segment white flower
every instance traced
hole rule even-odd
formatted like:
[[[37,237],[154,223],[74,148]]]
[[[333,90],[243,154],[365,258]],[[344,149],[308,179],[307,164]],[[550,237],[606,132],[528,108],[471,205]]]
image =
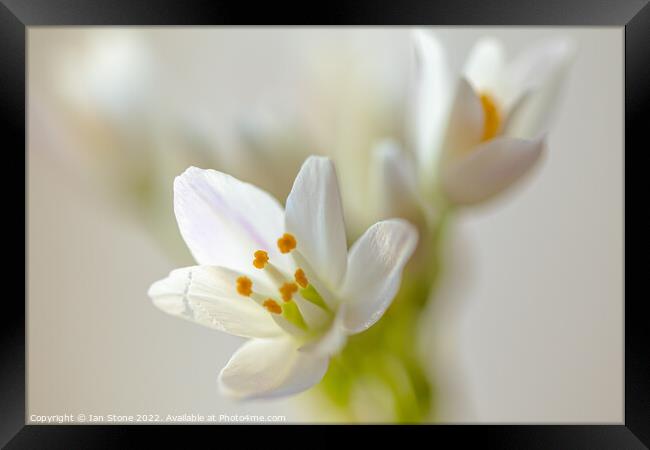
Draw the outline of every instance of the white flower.
[[[410,126],[417,163],[418,188],[425,198],[433,198],[438,192],[448,202],[459,205],[468,205],[488,200],[506,189],[524,175],[538,159],[545,145],[543,134],[556,101],[572,54],[572,46],[565,40],[549,40],[529,49],[511,63],[506,63],[502,46],[497,40],[489,38],[480,39],[470,54],[461,75],[457,77],[451,75],[443,48],[431,33],[419,30],[413,36],[417,61]],[[404,180],[389,177],[406,173],[408,178],[417,176],[410,170],[383,167],[392,164],[403,164],[404,158],[393,157],[397,149],[389,149],[384,145],[375,154],[386,177],[383,181],[391,185],[404,185]]]
[[[309,147],[313,152],[329,156],[336,162],[340,185],[344,193],[343,202],[348,233],[358,237],[377,217],[375,206],[376,193],[369,185],[370,176],[369,167],[374,144],[389,135],[401,139],[404,97],[407,85],[405,76],[408,59],[409,32],[402,30],[365,30],[337,30],[334,34],[327,33],[324,43],[313,48],[306,59],[302,87],[298,93],[302,110],[300,126],[312,140]]]
[[[199,265],[175,270],[168,277],[153,284],[148,292],[155,305],[167,313],[235,335],[250,338],[233,356],[219,376],[219,384],[223,393],[238,397],[269,397],[293,394],[306,389],[320,381],[327,369],[330,356],[341,348],[347,335],[363,331],[378,321],[392,301],[400,284],[402,269],[415,248],[418,237],[414,227],[401,219],[387,220],[371,226],[348,251],[337,178],[330,159],[312,156],[303,164],[286,202],[286,211],[270,194],[218,171],[190,168],[176,179],[174,186],[175,212],[181,233]]]

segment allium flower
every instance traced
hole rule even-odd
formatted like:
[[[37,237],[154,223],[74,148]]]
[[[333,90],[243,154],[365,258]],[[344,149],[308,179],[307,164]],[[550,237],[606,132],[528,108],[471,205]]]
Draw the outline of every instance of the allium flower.
[[[151,285],[149,294],[155,305],[167,313],[234,335],[250,338],[232,357],[219,376],[219,384],[223,393],[237,397],[272,397],[297,393],[318,383],[327,370],[330,356],[341,348],[347,335],[362,332],[379,320],[392,301],[400,284],[402,271],[417,243],[417,232],[408,222],[398,219],[383,221],[371,226],[348,251],[337,178],[333,165],[327,158],[312,156],[303,164],[286,202],[286,211],[270,194],[218,171],[189,168],[174,183],[175,212],[181,234],[199,265],[175,270],[166,278]]]
[[[426,199],[441,194],[445,201],[458,205],[466,205],[485,201],[502,192],[525,174],[537,161],[544,148],[544,131],[557,100],[561,85],[571,58],[572,47],[568,41],[561,39],[549,40],[529,49],[511,63],[506,63],[502,46],[496,39],[484,38],[475,45],[459,78],[451,75],[443,48],[433,34],[419,30],[414,33],[414,43],[417,60],[416,77],[414,85],[411,129],[418,170],[418,187]],[[404,186],[406,182],[413,184],[416,176],[413,169],[389,167],[395,164],[403,164],[404,158],[394,158],[396,149],[383,144],[375,153],[388,185]]]

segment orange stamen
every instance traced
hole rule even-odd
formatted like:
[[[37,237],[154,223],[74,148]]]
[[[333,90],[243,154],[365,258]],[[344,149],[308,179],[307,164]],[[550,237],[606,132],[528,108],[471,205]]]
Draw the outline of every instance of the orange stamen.
[[[266,251],[262,250],[257,250],[254,254],[253,266],[259,269],[263,269],[266,265],[269,259],[268,254]]]
[[[291,283],[287,282],[288,283],[284,283],[279,289],[280,294],[281,292],[282,299],[286,302],[291,301],[293,293],[297,292],[298,288],[298,287],[295,283]]]
[[[283,236],[278,239],[277,244],[279,249],[281,253],[285,254],[296,248],[297,243],[295,238],[292,234],[284,233]]]
[[[253,283],[248,277],[242,276],[236,279],[236,286],[237,292],[241,295],[249,297],[252,293],[252,289]]]
[[[308,280],[304,272],[301,268],[298,268],[295,273],[294,276],[296,281],[302,288],[306,288],[308,285]]]
[[[263,307],[273,314],[280,314],[282,313],[282,309],[280,305],[275,301],[271,299],[268,299],[263,302]]]
[[[484,114],[484,128],[481,140],[486,141],[496,136],[499,131],[501,124],[501,119],[498,107],[493,97],[488,94],[484,93],[480,95],[480,99]]]

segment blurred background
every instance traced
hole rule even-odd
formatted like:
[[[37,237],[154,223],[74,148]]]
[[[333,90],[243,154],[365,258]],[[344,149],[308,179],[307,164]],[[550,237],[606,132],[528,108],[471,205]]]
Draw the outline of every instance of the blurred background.
[[[407,28],[32,28],[28,32],[28,414],[221,414],[286,415],[288,422],[327,420],[325,411],[310,411],[301,398],[251,402],[235,402],[217,394],[216,376],[242,340],[167,316],[152,306],[146,294],[149,285],[176,267],[193,263],[177,231],[172,208],[172,179],[190,165],[219,169],[260,185],[283,201],[303,158],[312,153],[331,155],[338,162],[348,226],[360,230],[373,218],[368,209],[367,155],[377,138],[403,135],[404,100],[413,56]],[[476,39],[487,34],[501,38],[511,57],[539,39],[560,35],[574,39],[578,50],[548,142],[548,154],[520,188],[493,203],[461,213],[450,238],[446,276],[423,339],[431,342],[430,368],[440,383],[440,422],[622,423],[623,417],[623,127],[623,34],[620,28],[435,28],[448,51],[452,67],[459,68]]]

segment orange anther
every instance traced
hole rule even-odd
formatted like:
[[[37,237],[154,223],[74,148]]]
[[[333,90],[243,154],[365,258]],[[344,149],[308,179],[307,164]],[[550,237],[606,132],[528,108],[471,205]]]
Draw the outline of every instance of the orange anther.
[[[279,289],[280,294],[281,292],[282,299],[286,302],[290,301],[292,298],[293,293],[297,292],[298,288],[298,287],[295,283],[291,283],[287,282],[288,283],[284,283]]]
[[[306,288],[308,285],[308,280],[304,272],[301,268],[298,268],[295,272],[294,276],[296,281],[302,288]]]
[[[271,299],[268,299],[263,302],[263,307],[273,314],[280,314],[282,313],[282,309],[280,305],[275,301]]]
[[[249,297],[252,293],[252,289],[253,283],[248,277],[242,276],[236,279],[236,286],[237,292],[241,295]]]
[[[295,238],[292,234],[284,233],[283,236],[278,239],[277,244],[279,249],[281,253],[285,254],[296,248],[297,243]]]
[[[255,267],[259,269],[263,269],[266,265],[269,259],[268,254],[266,251],[262,250],[257,250],[254,254],[254,258],[253,263],[254,267]]]

